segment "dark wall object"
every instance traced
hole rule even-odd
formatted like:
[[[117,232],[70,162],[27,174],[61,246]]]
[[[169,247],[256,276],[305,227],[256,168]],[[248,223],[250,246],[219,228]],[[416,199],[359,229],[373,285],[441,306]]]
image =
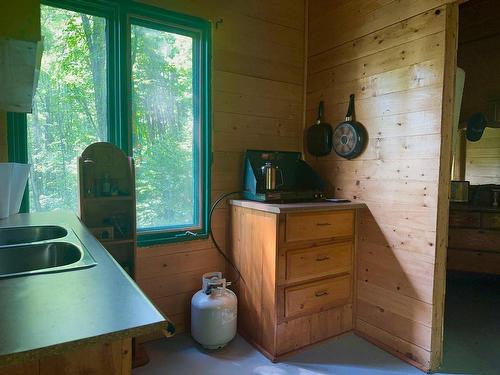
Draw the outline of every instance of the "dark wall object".
[[[467,140],[474,142],[479,141],[482,136],[487,125],[487,120],[484,114],[480,113],[475,113],[469,118],[467,122],[466,135]]]
[[[307,132],[307,147],[308,151],[311,155],[318,156],[325,156],[331,153],[332,145],[332,128],[329,123],[323,122],[324,108],[324,103],[322,100],[319,104],[318,113],[318,117],[315,124],[310,127]]]

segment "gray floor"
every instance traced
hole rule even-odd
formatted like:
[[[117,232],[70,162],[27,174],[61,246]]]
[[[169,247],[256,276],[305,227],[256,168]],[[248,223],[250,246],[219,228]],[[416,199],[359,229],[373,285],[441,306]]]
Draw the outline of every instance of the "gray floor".
[[[288,358],[282,362],[273,364],[239,336],[221,351],[209,352],[203,350],[185,333],[172,338],[149,343],[146,347],[151,360],[149,364],[133,371],[133,375],[177,374],[190,375],[204,374],[209,375],[244,375],[248,374],[261,375],[300,375],[333,374],[337,375],[350,374],[362,375],[373,374],[423,374],[423,373],[353,334],[347,334],[312,347]],[[445,350],[444,365],[441,374],[471,374],[500,375],[500,334],[499,330],[500,316],[500,291],[497,280],[472,280],[459,278],[449,280],[446,305],[447,310],[445,326]]]
[[[447,285],[446,304],[445,308],[444,357],[442,370],[455,374],[469,374],[500,375],[500,277],[487,277],[462,274],[448,274]]]

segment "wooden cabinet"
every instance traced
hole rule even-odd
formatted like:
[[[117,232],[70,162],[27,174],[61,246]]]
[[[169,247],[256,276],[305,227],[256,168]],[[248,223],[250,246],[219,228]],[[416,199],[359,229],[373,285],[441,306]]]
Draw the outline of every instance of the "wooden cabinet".
[[[449,224],[449,234],[447,258],[447,269],[455,271],[495,274],[500,275],[500,212],[490,207],[482,208],[464,203],[462,204],[452,204],[450,209]]]
[[[135,172],[133,159],[127,156],[119,149],[111,143],[101,142],[92,144],[86,148],[79,159],[79,181],[80,215],[81,220],[114,258],[127,272],[133,279],[135,274],[136,232]]]
[[[132,370],[131,357],[131,338],[126,339],[82,346],[59,354],[45,356],[38,360],[34,360],[13,365],[0,366],[0,373],[3,375],[95,375],[103,374],[110,375],[130,375]]]
[[[231,201],[230,257],[241,273],[241,279],[235,284],[239,300],[239,332],[266,355],[273,360],[293,351],[352,329],[353,311],[352,307],[354,278],[353,267],[355,244],[355,209],[348,206],[318,205],[314,206],[300,205],[304,209],[282,210],[279,205],[252,204],[247,201]]]

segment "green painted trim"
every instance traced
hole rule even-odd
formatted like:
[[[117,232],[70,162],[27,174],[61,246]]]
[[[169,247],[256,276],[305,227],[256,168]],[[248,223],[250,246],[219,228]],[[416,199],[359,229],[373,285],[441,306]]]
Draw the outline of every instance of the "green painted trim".
[[[208,224],[208,219],[211,194],[211,106],[211,26],[210,22],[198,18],[165,11],[155,12],[153,20],[150,13],[142,13],[149,18],[137,17],[138,10],[129,18],[129,24],[133,24],[179,34],[191,37],[195,43],[193,63],[193,79],[194,121],[201,126],[198,130],[200,135],[199,144],[194,143],[195,158],[201,161],[195,168],[194,175],[200,175],[200,181],[194,181],[196,191],[199,191],[199,200],[195,206],[195,214],[199,219],[194,225],[201,229],[191,230],[187,227],[179,230],[172,230],[172,227],[168,227],[163,231],[150,231],[138,232],[138,246],[144,246],[208,238],[209,231]],[[195,236],[186,234],[188,229]]]
[[[27,117],[25,113],[13,113],[9,112],[7,115],[7,128],[8,150],[8,162],[24,163],[28,163],[27,140]],[[20,210],[21,213],[25,213],[29,212],[29,189],[27,183],[23,197]]]
[[[200,82],[199,86],[193,85],[193,91],[201,93],[200,107],[195,106],[200,126],[200,170],[197,174],[201,176],[200,186],[195,188],[200,191],[201,209],[197,215],[201,220],[193,226],[201,228],[193,231],[197,236],[184,235],[188,227],[181,230],[169,230],[138,234],[138,242],[140,246],[149,246],[162,243],[179,242],[209,237],[208,219],[211,194],[211,166],[212,162],[211,143],[211,71],[212,30],[210,22],[201,18],[170,11],[130,0],[42,0],[41,4],[106,18],[107,22],[108,58],[108,140],[119,147],[128,155],[132,155],[131,82],[130,49],[130,24],[135,23],[192,37],[198,45],[196,60],[200,62],[199,69],[193,69],[194,82]],[[26,114],[9,113],[7,117],[8,125],[8,153],[9,161],[26,163],[28,159],[27,140],[27,119]],[[29,212],[28,188],[25,190],[21,212]]]

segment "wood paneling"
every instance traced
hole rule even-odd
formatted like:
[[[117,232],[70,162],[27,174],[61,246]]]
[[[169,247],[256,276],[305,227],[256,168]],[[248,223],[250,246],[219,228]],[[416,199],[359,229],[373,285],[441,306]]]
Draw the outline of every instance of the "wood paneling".
[[[223,193],[240,189],[242,178],[241,173],[243,151],[250,148],[259,149],[300,150],[303,115],[304,75],[304,0],[288,0],[285,8],[281,2],[248,0],[194,0],[186,1],[164,0],[142,0],[148,4],[179,12],[204,18],[213,22],[213,69],[212,73],[213,127],[212,201]],[[213,271],[224,271],[225,266],[222,257],[218,255],[210,240],[200,240],[138,249],[137,266],[137,279],[140,286],[168,317],[181,323],[177,325],[178,331],[183,331],[188,324],[190,295],[200,289],[202,273]],[[221,245],[226,244],[226,204],[221,204],[214,214],[214,234]]]
[[[48,355],[39,359],[26,362],[14,365],[0,366],[0,374],[5,375],[94,375],[106,374],[107,375],[130,375],[132,372],[132,353],[131,338],[121,340],[83,346],[78,346],[60,354]]]
[[[441,285],[443,264],[438,252],[445,250],[446,239],[438,223],[444,219],[437,214],[447,197],[445,179],[449,178],[448,145],[450,121],[447,104],[449,89],[445,84],[451,71],[445,69],[445,62],[452,54],[453,37],[447,30],[454,13],[445,0],[403,1],[342,0],[333,2],[322,0],[309,2],[309,35],[306,110],[306,124],[313,122],[318,101],[325,101],[325,119],[334,124],[343,120],[350,94],[356,94],[356,117],[367,129],[369,138],[366,150],[356,160],[347,161],[332,154],[323,158],[307,158],[330,184],[330,190],[338,197],[367,202],[368,209],[361,212],[358,239],[355,329],[392,352],[424,369],[435,367],[440,358],[440,351],[434,340],[441,328],[439,318],[442,300],[434,297],[434,289]]]
[[[278,218],[275,214],[232,206],[231,211],[231,236],[232,244],[231,257],[242,275],[237,284],[239,315],[238,319],[239,331],[244,333],[251,342],[259,344],[268,353],[275,355],[275,338],[276,314],[275,310],[276,302],[276,265]]]
[[[500,74],[498,68],[500,64],[500,3],[496,0],[473,0],[460,6],[460,26],[458,56],[458,65],[465,70],[466,74],[460,120],[465,123],[471,115],[477,112],[482,112],[491,120],[495,120],[494,111],[494,102],[500,103]],[[500,129],[486,129],[481,139],[476,142],[466,142],[465,160],[465,179],[474,184],[500,184]]]

